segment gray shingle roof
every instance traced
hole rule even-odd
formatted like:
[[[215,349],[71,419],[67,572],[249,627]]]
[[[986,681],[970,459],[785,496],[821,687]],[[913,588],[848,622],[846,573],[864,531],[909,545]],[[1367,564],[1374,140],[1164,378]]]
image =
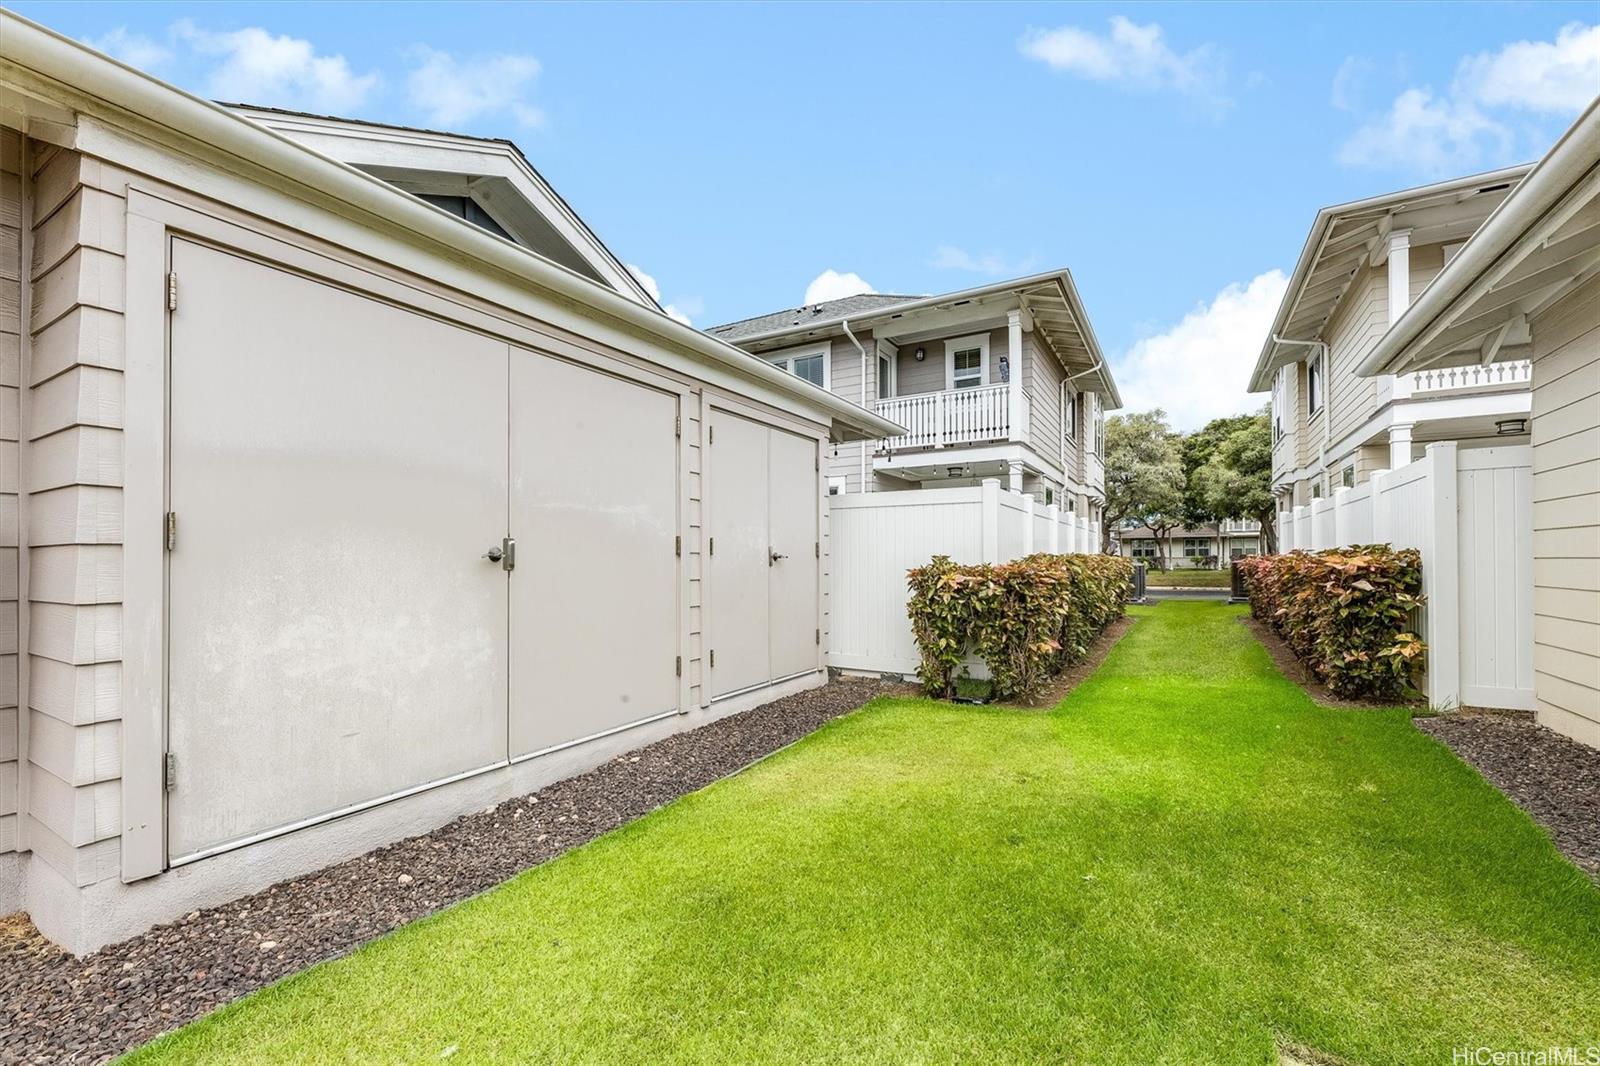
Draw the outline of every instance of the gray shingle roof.
[[[812,322],[825,323],[923,299],[918,295],[860,294],[832,301],[775,312],[708,328],[705,332],[722,339],[736,343],[741,339],[796,327],[802,327]]]

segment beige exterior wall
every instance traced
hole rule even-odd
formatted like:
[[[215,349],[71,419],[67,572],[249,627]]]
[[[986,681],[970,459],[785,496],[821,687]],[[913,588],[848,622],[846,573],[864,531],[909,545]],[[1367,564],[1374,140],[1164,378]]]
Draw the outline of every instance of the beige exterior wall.
[[[1379,409],[1377,379],[1356,377],[1355,370],[1388,328],[1387,267],[1361,271],[1326,330],[1329,347],[1325,396],[1332,440],[1336,441],[1355,430]]]
[[[14,131],[0,128],[0,863],[14,862],[17,843],[20,775],[18,761],[20,735],[18,679],[18,467],[19,409],[23,240],[22,199],[22,138]],[[0,871],[0,914],[10,909],[6,896],[15,892],[15,885]]]
[[[1600,746],[1600,280],[1591,280],[1533,321],[1533,470],[1535,691],[1540,722],[1591,745]]]
[[[942,391],[947,387],[947,372],[945,336],[933,339],[906,343],[900,347],[896,364],[896,395],[910,395]],[[985,384],[996,384],[1000,382],[999,362],[1002,356],[1008,356],[1008,336],[1005,327],[986,331],[954,330],[949,333],[949,338],[970,336],[979,333],[988,333],[988,362]],[[915,350],[922,347],[926,358],[921,363],[915,360]],[[854,399],[835,388],[836,394]]]

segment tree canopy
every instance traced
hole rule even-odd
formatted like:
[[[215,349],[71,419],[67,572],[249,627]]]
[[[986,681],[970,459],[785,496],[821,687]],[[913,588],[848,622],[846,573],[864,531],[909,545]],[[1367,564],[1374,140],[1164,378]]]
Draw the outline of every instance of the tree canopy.
[[[1171,428],[1162,409],[1148,412],[1113,416],[1106,421],[1105,494],[1103,537],[1108,545],[1111,531],[1126,520],[1132,519],[1147,527],[1160,538],[1166,530],[1180,523],[1186,482],[1179,436]]]

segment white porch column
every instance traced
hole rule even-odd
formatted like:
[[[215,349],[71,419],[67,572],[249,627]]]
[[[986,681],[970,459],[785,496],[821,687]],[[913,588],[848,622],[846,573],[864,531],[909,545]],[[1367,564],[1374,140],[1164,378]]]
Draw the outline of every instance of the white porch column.
[[[1023,475],[1024,467],[1022,462],[1018,461],[1008,462],[1008,487],[1009,491],[1020,494],[1023,490]]]
[[[1412,463],[1411,451],[1412,447],[1413,423],[1398,423],[1390,427],[1389,434],[1390,456],[1389,469],[1397,470]]]
[[[1009,380],[1008,384],[1009,440],[1022,441],[1025,434],[1022,371],[1022,313],[1020,309],[1008,312],[1007,356],[1009,364]],[[1012,491],[1020,491],[1020,483],[1013,482]]]
[[[1390,232],[1387,245],[1388,311],[1388,323],[1392,326],[1407,310],[1410,300],[1410,283],[1409,254],[1411,229]],[[1391,376],[1391,397],[1402,398],[1411,395],[1411,376],[1408,372]]]

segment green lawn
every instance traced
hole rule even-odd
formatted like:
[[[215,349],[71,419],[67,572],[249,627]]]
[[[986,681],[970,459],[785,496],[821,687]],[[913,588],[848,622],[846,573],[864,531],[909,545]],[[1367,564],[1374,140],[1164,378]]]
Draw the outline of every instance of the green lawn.
[[[1231,575],[1229,569],[1211,570],[1192,569],[1170,570],[1163,572],[1152,568],[1147,570],[1146,582],[1148,587],[1217,588],[1229,588]]]
[[[135,1062],[626,1062],[630,1061],[1268,1063],[1280,1039],[1366,1063],[1449,1063],[1454,1045],[1512,1048],[1600,1044],[1600,890],[1559,856],[1535,825],[1445,749],[1411,727],[1405,711],[1319,709],[1279,675],[1228,605],[1169,601],[1149,610],[1096,674],[1051,713],[885,699],[770,759],[454,909],[254,995],[133,1055]]]

